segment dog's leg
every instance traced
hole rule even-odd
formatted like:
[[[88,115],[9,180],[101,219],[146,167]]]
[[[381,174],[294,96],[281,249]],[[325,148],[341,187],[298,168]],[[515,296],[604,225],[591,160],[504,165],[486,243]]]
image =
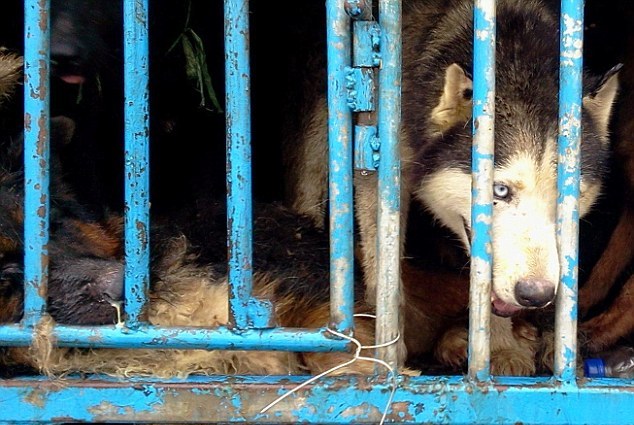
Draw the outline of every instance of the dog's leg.
[[[376,286],[378,281],[377,260],[377,227],[378,213],[377,204],[378,198],[377,175],[373,174],[365,175],[355,172],[355,211],[360,231],[360,256],[366,289],[366,301],[371,305],[376,305]],[[405,229],[407,225],[407,218],[409,207],[410,195],[403,183],[401,192],[400,225],[401,229],[399,249],[402,253],[405,240]]]
[[[534,375],[536,371],[535,356],[538,348],[537,333],[536,328],[523,320],[506,318],[491,315],[491,337],[490,344],[491,352],[490,367],[492,375],[529,376]],[[439,340],[435,349],[435,356],[442,364],[456,368],[460,367],[466,364],[468,356],[468,329],[463,326],[455,326],[448,329]]]
[[[633,274],[625,284],[618,296],[609,308],[605,311],[580,325],[580,330],[587,340],[585,347],[594,353],[602,350],[617,342],[619,339],[628,335],[634,331],[634,290],[634,276]]]
[[[317,227],[324,228],[326,216],[326,208],[328,196],[328,122],[326,98],[320,98],[316,101],[310,114],[310,118],[304,129],[297,146],[287,146],[285,162],[287,167],[286,190],[286,202],[293,210],[311,218]],[[290,140],[285,143],[291,144],[295,142]]]
[[[608,244],[600,259],[594,267],[588,280],[579,291],[579,311],[580,317],[586,315],[591,308],[606,297],[610,289],[618,277],[634,258],[634,218],[634,208],[630,208],[626,207],[617,225],[612,234]]]

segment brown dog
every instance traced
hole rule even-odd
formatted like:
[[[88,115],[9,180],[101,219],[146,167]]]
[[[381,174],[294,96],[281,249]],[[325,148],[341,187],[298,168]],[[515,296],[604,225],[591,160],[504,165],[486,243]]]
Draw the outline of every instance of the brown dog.
[[[614,160],[617,173],[623,184],[622,203],[619,220],[602,255],[594,267],[587,281],[579,291],[579,313],[582,318],[594,307],[605,300],[613,286],[620,280],[625,279],[624,285],[617,297],[605,311],[581,324],[580,330],[585,336],[587,349],[596,352],[608,347],[634,331],[634,275],[632,271],[634,264],[634,34],[630,34],[628,52],[621,74],[623,89],[619,109],[617,114],[614,147]]]

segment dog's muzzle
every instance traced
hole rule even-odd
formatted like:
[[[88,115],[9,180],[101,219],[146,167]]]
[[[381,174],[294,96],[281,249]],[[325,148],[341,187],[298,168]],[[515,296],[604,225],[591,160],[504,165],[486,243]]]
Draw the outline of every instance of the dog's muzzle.
[[[556,288],[554,283],[546,279],[538,278],[526,278],[518,280],[514,290],[516,299],[519,304],[524,307],[541,308],[546,306],[554,300],[556,292]]]

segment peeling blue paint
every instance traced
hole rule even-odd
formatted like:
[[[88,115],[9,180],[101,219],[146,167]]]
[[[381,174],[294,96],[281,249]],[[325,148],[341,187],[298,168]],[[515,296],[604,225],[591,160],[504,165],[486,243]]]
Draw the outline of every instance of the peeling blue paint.
[[[352,114],[347,104],[346,81],[346,68],[351,66],[351,22],[340,1],[336,0],[326,1],[328,73],[328,124],[329,170],[330,244],[331,324],[335,330],[347,334],[351,333],[353,327],[354,279],[353,223],[352,138]]]
[[[557,295],[555,327],[555,375],[563,381],[573,380],[576,374],[578,262],[579,202],[581,121],[583,49],[583,10],[584,4],[582,0],[562,0],[560,32],[560,82],[559,105],[558,172],[557,188],[558,192],[557,221],[557,230],[560,266],[560,282]]]
[[[384,344],[394,340],[399,334],[400,278],[400,264],[401,260],[400,243],[401,219],[400,221],[401,179],[400,146],[402,63],[402,47],[401,43],[402,25],[401,21],[402,5],[400,0],[381,0],[379,4],[379,20],[382,29],[380,37],[381,57],[381,65],[379,75],[378,129],[381,146],[378,185],[377,258],[377,274],[379,278],[377,283],[376,344]],[[397,366],[397,344],[392,344],[377,351],[378,358],[386,362],[393,368]]]
[[[192,380],[172,380],[161,383],[150,380],[130,382],[109,378],[85,379],[70,377],[61,384],[39,379],[2,382],[0,386],[0,407],[11,406],[0,410],[0,420],[7,422],[43,421],[180,422],[208,422],[297,423],[305,422],[340,424],[351,423],[377,423],[381,416],[390,390],[387,386],[370,378],[328,378],[297,392],[265,414],[258,413],[262,407],[299,382],[301,378],[264,377],[260,379],[209,377]],[[473,385],[459,377],[422,377],[403,380],[388,411],[387,421],[398,423],[505,424],[609,424],[634,423],[634,411],[631,407],[634,397],[634,387],[630,381],[605,379],[561,386],[557,380],[538,378],[496,378],[496,383]]]
[[[227,238],[229,266],[230,298],[229,302],[231,321],[237,330],[247,329],[251,321],[249,304],[251,299],[253,282],[252,271],[252,190],[251,167],[251,112],[249,46],[249,0],[226,0],[224,4],[224,14],[226,95],[226,127],[227,163]]]
[[[492,261],[492,239],[491,228],[493,213],[493,195],[495,96],[495,75],[496,13],[494,0],[476,0],[474,12],[473,117],[472,181],[471,242],[471,267],[469,341],[469,375],[479,380],[489,380],[490,366],[490,332]]]
[[[349,349],[349,341],[333,338],[326,328],[304,329],[278,327],[267,329],[253,329],[237,332],[226,327],[205,329],[197,328],[164,328],[142,325],[134,329],[121,328],[116,326],[103,326],[93,327],[56,325],[52,331],[52,335],[58,345],[65,347],[71,346],[99,348],[118,348],[193,349],[269,350],[286,351],[345,351]],[[0,346],[25,346],[30,344],[33,338],[32,329],[18,325],[2,325],[0,329]]]
[[[25,293],[23,322],[28,326],[34,326],[41,318],[46,308],[46,300],[48,276],[49,206],[49,158],[50,124],[49,57],[50,23],[49,14],[50,0],[25,0],[25,4],[24,101],[25,119],[24,142],[25,182],[25,209],[37,213],[25,214],[24,227],[24,271]]]
[[[126,257],[125,268],[125,299],[126,325],[131,328],[141,326],[140,317],[147,298],[149,286],[149,260],[150,256],[149,223],[150,219],[149,212],[150,205],[149,190],[149,88],[148,23],[148,0],[124,0],[124,62],[125,82],[124,86],[125,142],[125,253]]]
[[[561,241],[562,283],[558,299],[556,372],[553,378],[491,378],[489,374],[488,328],[491,269],[491,220],[495,71],[495,26],[494,1],[479,0],[474,11],[474,172],[472,230],[472,292],[469,376],[413,377],[398,376],[399,385],[387,412],[388,421],[399,423],[507,424],[634,424],[634,383],[630,380],[576,378],[576,311],[579,157],[583,12],[581,0],[562,0],[562,15],[558,233]],[[150,327],[138,321],[148,287],[149,222],[147,72],[147,0],[126,0],[126,205],[126,307],[129,328],[56,326],[52,334],[61,346],[112,348],[293,350],[298,351],[339,351],[349,348],[346,340],[333,339],[326,329],[273,328],[273,305],[252,297],[250,127],[248,44],[248,1],[226,0],[227,138],[229,149],[227,182],[230,195],[228,215],[232,319],[235,326],[214,329]],[[139,378],[122,379],[68,376],[62,379],[36,378],[7,379],[0,381],[0,422],[129,422],[378,423],[391,393],[390,382],[378,376],[325,378],[298,391],[263,414],[261,408],[307,379],[301,376],[270,377],[204,376],[168,380]],[[48,0],[25,0],[27,19],[25,34],[25,129],[26,209],[38,214],[26,214],[25,235],[26,286],[25,318],[22,324],[0,326],[0,345],[21,346],[31,344],[33,328],[44,313],[47,273],[48,201]],[[371,19],[371,0],[327,1],[329,46],[330,174],[333,325],[344,333],[352,328],[352,117],[346,103],[345,67],[350,65],[350,19]],[[397,311],[400,167],[398,153],[398,128],[400,117],[400,0],[383,0],[379,5],[382,31],[369,33],[372,52],[366,59],[379,66],[378,45],[382,45],[378,138],[371,134],[365,160],[379,161],[376,155],[381,140],[380,194],[379,305],[378,342],[390,341],[398,330]],[[380,357],[394,364],[394,351],[386,350]]]

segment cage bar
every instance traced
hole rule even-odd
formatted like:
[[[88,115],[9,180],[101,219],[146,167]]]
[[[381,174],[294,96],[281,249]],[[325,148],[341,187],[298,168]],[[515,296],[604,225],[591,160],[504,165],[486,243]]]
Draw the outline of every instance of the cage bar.
[[[560,281],[556,301],[554,374],[558,380],[569,381],[576,377],[578,264],[580,155],[582,92],[583,40],[584,20],[583,9],[585,3],[581,0],[562,0],[561,5],[560,40],[560,83],[559,106],[558,169],[557,187],[558,191],[557,218],[557,230],[560,266]]]
[[[277,398],[279,394],[299,384],[306,377],[235,377],[228,381],[225,377],[192,378],[186,382],[175,380],[138,379],[129,381],[108,378],[79,380],[70,377],[62,385],[42,378],[0,383],[0,399],[11,405],[0,411],[0,418],[9,422],[58,422],[62,417],[65,422],[158,423],[244,422],[270,424],[322,423],[326,424],[379,423],[389,392],[388,385],[374,382],[365,378],[323,378],[323,384],[305,387],[280,402],[274,411],[260,413],[261,408]],[[608,385],[607,380],[589,382],[575,389],[563,388],[547,378],[525,379],[500,377],[497,383],[475,385],[465,382],[463,377],[427,377],[403,382],[394,393],[394,408],[388,412],[387,423],[419,424],[426,423],[465,425],[480,424],[513,425],[519,423],[530,425],[634,424],[634,411],[631,407],[634,391],[631,381],[617,380]]]
[[[304,352],[345,351],[348,347],[349,341],[332,338],[325,328],[305,329],[279,327],[261,330],[246,330],[238,334],[226,327],[208,328],[165,328],[146,325],[141,325],[133,332],[117,326],[100,326],[96,327],[57,325],[50,332],[57,345],[63,347],[106,348],[181,349],[232,350],[260,350]],[[12,346],[28,346],[33,340],[33,334],[29,329],[17,324],[1,326],[1,345]]]
[[[492,238],[491,234],[493,191],[494,146],[495,90],[496,0],[476,0],[474,10],[473,89],[473,128],[472,173],[471,252],[469,326],[469,375],[471,379],[484,380],[489,379],[490,367],[490,331],[492,263]]]
[[[48,11],[50,6],[50,0],[25,0],[25,43],[24,62],[25,66],[24,115],[25,209],[34,213],[24,215],[24,310],[23,323],[28,326],[34,326],[40,320],[46,309],[46,301],[49,259],[48,255],[50,199],[49,194],[50,100],[49,81],[49,56],[50,22]]]
[[[149,119],[148,0],[125,0],[123,4],[124,26],[124,70],[125,80],[124,84],[125,152],[125,220],[124,224],[125,236],[125,301],[126,323],[128,327],[133,328],[140,326],[140,316],[148,294],[150,279],[149,267],[150,263],[149,168]]]
[[[328,132],[329,154],[329,198],[330,254],[330,316],[331,326],[340,332],[351,333],[353,326],[354,291],[353,208],[353,185],[352,174],[353,170],[352,147],[352,113],[347,104],[346,83],[346,69],[351,63],[351,22],[340,0],[330,0],[326,1],[328,76]]]
[[[378,344],[384,344],[394,340],[399,334],[400,284],[400,208],[401,178],[399,133],[401,117],[401,84],[402,78],[401,65],[402,59],[401,38],[402,26],[401,21],[402,7],[401,0],[380,0],[379,5],[379,18],[382,29],[381,34],[381,65],[379,74],[378,117],[378,130],[381,143],[378,189],[377,258],[377,273],[379,277],[377,284],[376,338]],[[397,367],[397,343],[378,350],[379,357],[393,367]]]
[[[250,89],[249,38],[249,0],[224,0],[226,99],[227,186],[227,211],[228,247],[230,294],[230,312],[232,324],[238,329],[246,329],[249,324],[249,302],[252,292],[252,190],[251,167],[251,112]]]

